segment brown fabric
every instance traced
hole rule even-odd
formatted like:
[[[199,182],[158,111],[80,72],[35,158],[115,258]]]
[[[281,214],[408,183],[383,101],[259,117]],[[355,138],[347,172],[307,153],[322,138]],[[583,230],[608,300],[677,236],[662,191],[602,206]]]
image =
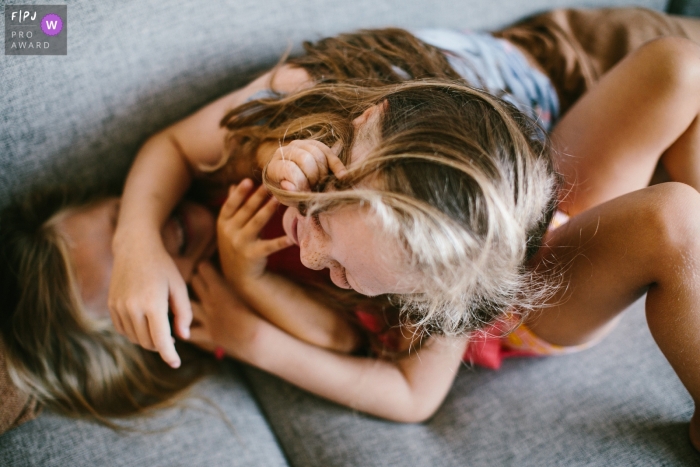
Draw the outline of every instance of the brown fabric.
[[[651,39],[666,36],[677,36],[696,39],[700,33],[700,20],[677,17],[642,8],[585,9],[557,10],[533,17],[494,34],[512,42],[531,55],[553,82],[559,97],[562,114],[607,71],[629,53]]]
[[[21,392],[12,382],[8,373],[4,352],[0,351],[0,434],[19,425],[37,417],[41,410],[41,407],[34,397],[28,395]]]

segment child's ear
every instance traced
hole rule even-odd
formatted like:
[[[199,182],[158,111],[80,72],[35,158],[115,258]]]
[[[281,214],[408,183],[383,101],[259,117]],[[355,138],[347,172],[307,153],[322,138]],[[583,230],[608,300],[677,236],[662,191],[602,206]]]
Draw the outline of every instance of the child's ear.
[[[358,126],[362,125],[367,122],[372,114],[375,107],[376,106],[372,106],[365,110],[361,115],[357,117],[353,120],[353,125],[356,127],[360,127]]]
[[[388,102],[385,98],[385,100],[368,108],[358,117],[352,122],[356,126],[362,125],[369,120],[375,117],[375,115],[381,115],[388,107]]]

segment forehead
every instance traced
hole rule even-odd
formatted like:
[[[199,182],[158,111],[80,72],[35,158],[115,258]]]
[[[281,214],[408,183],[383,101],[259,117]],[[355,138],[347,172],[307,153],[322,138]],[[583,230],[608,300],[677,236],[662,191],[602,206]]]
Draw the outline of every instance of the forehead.
[[[108,227],[119,203],[119,198],[115,197],[109,197],[89,204],[85,206],[70,208],[60,213],[55,220],[55,225],[63,232],[70,234],[71,238],[76,237],[91,236],[93,231]]]
[[[55,220],[55,226],[58,232],[65,238],[69,251],[71,261],[83,299],[89,306],[96,302],[106,302],[106,293],[108,289],[113,259],[111,245],[114,230],[119,199],[115,197],[101,200],[83,207],[69,209],[59,214]]]

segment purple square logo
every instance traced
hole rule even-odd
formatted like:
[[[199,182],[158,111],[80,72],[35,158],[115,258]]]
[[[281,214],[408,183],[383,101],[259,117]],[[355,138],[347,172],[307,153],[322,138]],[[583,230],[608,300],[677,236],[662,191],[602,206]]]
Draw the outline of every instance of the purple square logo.
[[[67,55],[67,5],[5,5],[5,55]]]

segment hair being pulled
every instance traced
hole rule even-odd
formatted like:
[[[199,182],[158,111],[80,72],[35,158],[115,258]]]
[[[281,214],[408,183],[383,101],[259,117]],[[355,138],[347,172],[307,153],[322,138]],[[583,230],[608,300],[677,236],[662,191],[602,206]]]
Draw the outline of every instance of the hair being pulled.
[[[354,134],[352,120],[372,106],[386,101],[381,127],[381,142],[361,165],[352,165],[349,174],[340,181],[330,174],[312,193],[289,193],[267,182],[269,190],[286,204],[303,203],[310,214],[351,204],[367,205],[382,225],[383,234],[393,236],[404,252],[407,270],[421,275],[420,285],[413,293],[392,297],[402,310],[404,322],[431,334],[460,335],[478,330],[504,317],[507,310],[521,314],[541,303],[551,292],[544,280],[536,278],[526,263],[538,248],[555,208],[558,178],[553,169],[548,139],[538,124],[502,100],[458,82],[415,80],[392,85],[371,87],[347,83],[320,84],[293,95],[250,102],[230,112],[222,123],[230,130],[230,138],[253,148],[265,140],[316,139],[330,146],[341,139],[343,148],[339,157],[347,165]]]

